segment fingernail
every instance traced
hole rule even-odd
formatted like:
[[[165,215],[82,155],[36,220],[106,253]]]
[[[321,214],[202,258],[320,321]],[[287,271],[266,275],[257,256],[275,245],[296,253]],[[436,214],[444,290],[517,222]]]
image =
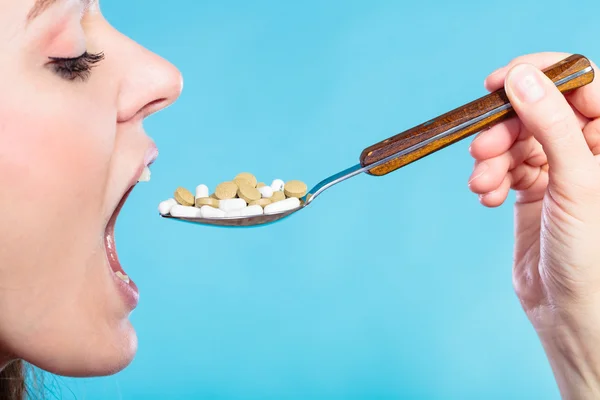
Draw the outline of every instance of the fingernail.
[[[491,89],[488,83],[489,77],[485,79],[483,84],[484,88],[488,91],[491,91]]]
[[[518,65],[510,72],[507,81],[515,96],[521,101],[525,103],[533,103],[539,101],[545,94],[544,84],[540,78],[540,73],[532,65]]]
[[[483,83],[486,90],[491,91],[490,82],[489,84],[490,79],[494,78],[494,77],[505,69],[505,67],[501,67],[492,72],[485,78]]]
[[[472,141],[468,148],[468,152],[471,154],[473,154],[473,152],[472,148],[474,143],[480,138],[483,133],[483,132],[479,134],[475,136],[475,137]]]
[[[480,201],[483,201],[488,197],[496,193],[497,190],[493,190],[493,191],[482,194],[481,194],[478,196]]]
[[[485,162],[480,162],[474,170],[468,183],[469,184],[484,174],[489,167],[487,163]]]

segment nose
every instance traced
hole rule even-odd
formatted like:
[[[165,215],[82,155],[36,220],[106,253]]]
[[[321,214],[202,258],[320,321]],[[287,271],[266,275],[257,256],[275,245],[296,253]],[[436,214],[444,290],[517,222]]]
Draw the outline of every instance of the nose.
[[[171,105],[180,96],[183,86],[183,77],[177,68],[169,62],[127,38],[123,38],[126,42],[127,48],[119,52],[124,55],[119,63],[123,74],[119,89],[118,110],[118,122],[124,122],[134,119],[142,119]]]

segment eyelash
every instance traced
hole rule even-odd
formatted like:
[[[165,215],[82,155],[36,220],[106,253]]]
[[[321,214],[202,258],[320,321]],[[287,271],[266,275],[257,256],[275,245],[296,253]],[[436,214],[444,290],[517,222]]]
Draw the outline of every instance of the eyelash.
[[[92,68],[104,59],[104,55],[102,52],[98,53],[88,53],[87,51],[80,56],[73,58],[64,58],[50,57],[50,64],[56,74],[62,78],[71,81],[78,79],[85,82],[89,77]]]

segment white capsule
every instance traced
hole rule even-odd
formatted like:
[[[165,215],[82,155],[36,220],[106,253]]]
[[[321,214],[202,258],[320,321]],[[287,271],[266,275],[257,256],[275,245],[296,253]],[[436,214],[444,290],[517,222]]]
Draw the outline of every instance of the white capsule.
[[[261,194],[262,198],[271,198],[273,195],[273,189],[269,186],[265,186],[258,189]]]
[[[270,187],[271,187],[273,191],[283,191],[285,184],[283,180],[279,179],[275,179],[272,183]]]
[[[264,209],[264,214],[275,214],[280,213],[294,209],[300,207],[300,200],[297,198],[289,198],[284,200],[274,203],[267,205]]]
[[[175,217],[184,218],[200,218],[201,214],[200,209],[195,207],[185,206],[177,204],[171,208],[170,212],[171,216]]]
[[[228,218],[237,218],[242,216],[242,210],[232,210],[227,212],[226,211],[225,217]]]
[[[263,208],[259,205],[253,205],[245,208],[241,210],[240,211],[242,217],[249,217],[263,214]]]
[[[219,209],[209,206],[204,206],[200,208],[202,217],[207,218],[221,218],[225,217],[225,212]]]
[[[201,198],[205,198],[209,197],[209,189],[206,185],[202,184],[196,187],[195,196],[196,199]]]
[[[158,209],[160,214],[164,216],[169,214],[172,207],[177,204],[176,200],[172,198],[169,199],[164,201],[159,204]]]
[[[138,182],[145,182],[150,181],[151,175],[151,173],[148,166],[145,166],[139,178],[138,177]]]
[[[246,207],[247,205],[246,201],[244,199],[238,198],[233,198],[235,199],[230,199],[220,200],[219,204],[219,208],[223,211],[227,212],[240,210]]]

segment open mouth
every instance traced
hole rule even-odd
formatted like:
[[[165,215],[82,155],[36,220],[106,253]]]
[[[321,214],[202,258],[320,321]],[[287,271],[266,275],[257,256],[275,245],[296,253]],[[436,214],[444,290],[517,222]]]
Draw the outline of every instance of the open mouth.
[[[127,199],[135,186],[134,183],[125,193],[115,209],[108,222],[105,230],[104,239],[105,249],[108,259],[108,263],[112,273],[114,281],[122,294],[126,302],[132,309],[136,307],[139,299],[139,292],[137,286],[126,273],[123,269],[119,260],[116,247],[115,234],[115,227],[118,216]],[[150,177],[150,173],[147,165],[142,171],[136,183],[142,181],[147,181]]]
[[[105,238],[104,236],[105,245],[109,259],[109,263],[113,273],[126,283],[130,283],[130,280],[121,266],[118,257],[116,250],[115,233],[115,227],[117,218],[122,208],[134,187],[131,187],[125,194],[121,200],[110,218],[105,231]]]
[[[126,302],[132,309],[136,307],[139,299],[139,292],[137,287],[135,284],[124,271],[119,260],[116,248],[115,235],[115,226],[118,215],[133,188],[132,186],[125,194],[119,203],[111,217],[106,227],[104,238],[104,243],[109,265],[114,279]]]

